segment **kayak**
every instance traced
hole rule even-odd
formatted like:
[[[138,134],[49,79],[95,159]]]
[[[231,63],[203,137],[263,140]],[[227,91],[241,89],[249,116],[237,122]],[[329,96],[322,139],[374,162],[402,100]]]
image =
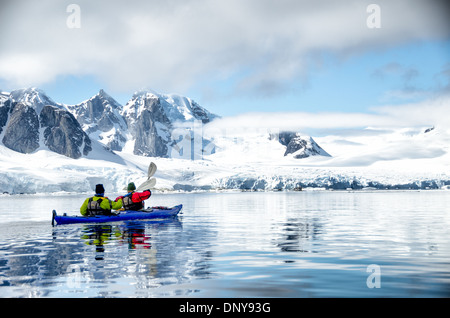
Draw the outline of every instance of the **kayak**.
[[[182,204],[172,207],[154,207],[143,210],[137,211],[120,211],[120,213],[116,215],[107,216],[103,215],[91,216],[67,216],[64,212],[64,215],[58,215],[54,209],[52,215],[52,225],[70,224],[79,223],[99,223],[112,222],[132,220],[142,220],[162,218],[169,218],[177,216],[182,208]]]

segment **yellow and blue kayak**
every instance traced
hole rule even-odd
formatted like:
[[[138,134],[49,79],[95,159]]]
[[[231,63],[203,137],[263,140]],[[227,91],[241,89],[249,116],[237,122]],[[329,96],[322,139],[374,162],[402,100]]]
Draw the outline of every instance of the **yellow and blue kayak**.
[[[143,220],[165,218],[169,218],[177,216],[180,212],[182,208],[182,204],[172,207],[154,207],[143,210],[137,211],[121,211],[117,214],[108,216],[104,215],[88,216],[76,216],[58,215],[54,209],[52,215],[52,225],[70,224],[79,223],[99,223],[112,222],[134,220]]]

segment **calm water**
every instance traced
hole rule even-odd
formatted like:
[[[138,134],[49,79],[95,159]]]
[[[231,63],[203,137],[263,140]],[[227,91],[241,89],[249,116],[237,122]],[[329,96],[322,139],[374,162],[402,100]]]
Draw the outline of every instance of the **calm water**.
[[[358,297],[450,297],[450,191],[396,192],[340,192],[304,191],[297,193],[231,193],[155,194],[147,205],[184,205],[183,213],[177,220],[145,222],[127,222],[98,225],[75,225],[51,226],[51,210],[75,214],[85,197],[77,195],[68,196],[0,196],[0,297]]]

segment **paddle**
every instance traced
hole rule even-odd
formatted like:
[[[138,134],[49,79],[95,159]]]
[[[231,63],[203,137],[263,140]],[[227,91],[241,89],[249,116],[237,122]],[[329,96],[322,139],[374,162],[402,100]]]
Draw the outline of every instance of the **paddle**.
[[[137,187],[136,191],[140,191],[149,189],[154,188],[155,184],[156,184],[156,180],[155,178],[151,178],[146,181],[139,186]]]
[[[148,168],[148,179],[154,175],[157,169],[157,167],[155,163],[151,162]]]
[[[156,183],[156,179],[155,178],[151,178],[155,173],[157,169],[157,167],[155,163],[151,162],[148,168],[148,179],[143,183],[137,187],[136,191],[140,191],[153,188],[154,187]],[[122,190],[127,190],[127,187],[126,187]]]

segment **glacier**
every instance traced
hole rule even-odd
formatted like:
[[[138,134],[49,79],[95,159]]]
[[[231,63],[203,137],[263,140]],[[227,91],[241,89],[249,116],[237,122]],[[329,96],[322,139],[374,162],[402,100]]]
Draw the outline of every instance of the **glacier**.
[[[154,190],[161,193],[179,191],[294,191],[300,189],[309,190],[393,190],[450,189],[449,153],[431,143],[424,143],[422,147],[418,147],[417,143],[426,139],[423,134],[405,135],[398,131],[382,137],[396,139],[396,144],[416,144],[416,147],[396,148],[391,144],[385,145],[391,153],[377,149],[374,136],[367,139],[365,144],[360,136],[359,143],[348,141],[344,148],[342,139],[339,143],[330,136],[315,138],[334,155],[332,157],[316,156],[300,159],[278,154],[284,150],[281,144],[263,135],[244,138],[246,142],[229,136],[218,137],[213,141],[222,146],[216,152],[197,160],[178,158],[144,157],[125,151],[106,152],[100,143],[93,143],[93,151],[86,157],[74,159],[44,149],[30,154],[22,154],[0,145],[0,192],[11,194],[58,193],[62,192],[77,193],[90,193],[97,183],[103,183],[108,193],[119,193],[127,183],[132,181],[139,184],[146,180],[147,168],[151,161],[157,163],[158,169],[155,175],[157,182]],[[449,143],[450,132],[446,130],[446,134],[440,133],[439,140]],[[431,133],[438,134],[440,129],[435,129]],[[432,138],[437,136],[425,136]]]

